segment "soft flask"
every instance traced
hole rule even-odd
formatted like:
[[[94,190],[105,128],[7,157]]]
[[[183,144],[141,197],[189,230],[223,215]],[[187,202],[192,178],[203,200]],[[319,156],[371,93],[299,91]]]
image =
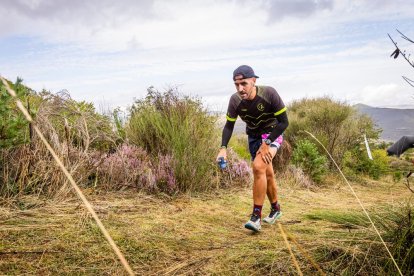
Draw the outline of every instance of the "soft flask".
[[[226,168],[227,164],[227,161],[223,158],[225,157],[219,157],[218,161],[218,165],[222,170]]]

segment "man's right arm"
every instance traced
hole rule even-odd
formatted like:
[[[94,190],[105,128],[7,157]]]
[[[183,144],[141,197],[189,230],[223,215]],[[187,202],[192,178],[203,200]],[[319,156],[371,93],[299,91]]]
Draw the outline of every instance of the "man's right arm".
[[[217,159],[218,161],[219,157],[223,157],[227,160],[227,146],[232,135],[234,128],[235,122],[237,118],[238,114],[237,113],[237,107],[241,100],[235,93],[230,99],[226,115],[226,121],[222,134],[222,141],[221,146]]]
[[[222,132],[222,140],[221,147],[223,148],[227,148],[227,146],[232,135],[233,129],[234,131],[235,122],[229,121],[227,120]]]
[[[220,157],[224,157],[225,160],[227,160],[227,146],[230,139],[231,138],[235,123],[236,122],[229,121],[227,120],[225,125],[223,129],[222,136],[222,140],[221,147],[219,153],[217,157],[217,161],[218,161]]]

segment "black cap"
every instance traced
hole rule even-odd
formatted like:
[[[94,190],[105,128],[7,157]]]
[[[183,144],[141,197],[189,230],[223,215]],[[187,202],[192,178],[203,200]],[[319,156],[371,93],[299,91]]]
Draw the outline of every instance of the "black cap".
[[[243,79],[248,78],[259,78],[259,77],[255,75],[254,71],[250,66],[246,65],[242,65],[240,66],[234,70],[233,75],[233,80],[235,80],[235,77],[239,75],[242,75],[243,77]]]

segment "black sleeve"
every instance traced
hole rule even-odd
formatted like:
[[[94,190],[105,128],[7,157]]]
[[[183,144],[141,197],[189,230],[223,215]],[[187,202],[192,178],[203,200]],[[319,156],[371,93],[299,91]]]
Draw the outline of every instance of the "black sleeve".
[[[273,142],[276,138],[280,136],[288,126],[289,124],[286,110],[285,112],[282,113],[276,116],[278,123],[277,125],[270,134],[268,138],[269,139]]]
[[[223,129],[222,136],[222,141],[221,146],[223,146],[227,147],[229,141],[232,135],[233,130],[234,128],[235,122],[232,122],[227,120],[225,125]]]

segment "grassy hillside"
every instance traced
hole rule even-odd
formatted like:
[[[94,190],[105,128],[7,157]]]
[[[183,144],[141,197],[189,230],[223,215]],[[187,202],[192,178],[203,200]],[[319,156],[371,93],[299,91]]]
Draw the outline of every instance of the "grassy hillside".
[[[154,275],[261,275],[296,274],[295,269],[278,227],[265,225],[259,234],[254,234],[243,228],[243,223],[247,220],[251,206],[251,188],[222,191],[215,194],[190,197],[183,195],[172,199],[162,198],[131,192],[108,193],[89,195],[99,215],[137,274]],[[0,212],[0,272],[7,275],[26,274],[56,274],[65,275],[80,274],[121,275],[125,274],[117,259],[91,219],[76,199],[55,204],[30,197],[26,197],[13,205],[21,208],[1,207]],[[324,272],[330,274],[356,274],[363,275],[384,273],[381,267],[387,260],[387,255],[350,191],[339,180],[332,188],[320,188],[314,191],[296,187],[291,181],[283,180],[280,184],[280,199],[284,213],[281,222],[286,230],[295,237],[300,246],[319,264]],[[410,195],[409,191],[401,185],[382,182],[371,182],[364,185],[354,185],[363,202],[373,215],[387,216],[394,210],[398,209]],[[304,274],[311,275],[317,272],[307,260],[296,245],[290,241],[294,253]]]
[[[234,135],[230,145],[227,171],[219,171],[215,162],[221,133],[216,127],[216,117],[208,114],[200,100],[181,95],[174,89],[162,92],[149,88],[146,98],[135,101],[126,120],[122,121],[115,111],[111,116],[97,113],[92,103],[73,101],[68,94],[30,93],[17,80],[14,86],[20,89],[22,101],[31,107],[37,125],[84,192],[136,272],[144,275],[209,274],[230,275],[296,274],[295,269],[278,226],[265,226],[260,234],[254,235],[242,227],[251,213],[251,174],[245,136]],[[337,171],[324,156],[322,149],[312,142],[304,130],[313,133],[331,153],[349,178],[355,181],[357,190],[404,270],[411,272],[414,261],[413,247],[414,227],[411,210],[400,210],[401,205],[412,195],[401,183],[404,174],[412,163],[387,157],[383,148],[373,148],[374,161],[367,158],[362,142],[361,128],[373,142],[379,136],[370,118],[358,115],[352,107],[325,97],[318,99],[304,99],[292,103],[289,109],[290,126],[285,133],[286,141],[273,162],[278,172],[282,172],[280,198],[284,215],[281,222],[287,230],[301,268],[305,274],[315,274],[315,269],[307,259],[310,255],[327,274],[394,274],[394,268],[355,200],[337,177]],[[67,274],[121,275],[124,271],[97,227],[74,194],[66,179],[37,135],[32,135],[31,128],[20,116],[4,88],[0,86],[1,100],[0,114],[7,129],[0,134],[0,164],[0,274]],[[366,178],[391,179],[387,182],[372,182]]]

